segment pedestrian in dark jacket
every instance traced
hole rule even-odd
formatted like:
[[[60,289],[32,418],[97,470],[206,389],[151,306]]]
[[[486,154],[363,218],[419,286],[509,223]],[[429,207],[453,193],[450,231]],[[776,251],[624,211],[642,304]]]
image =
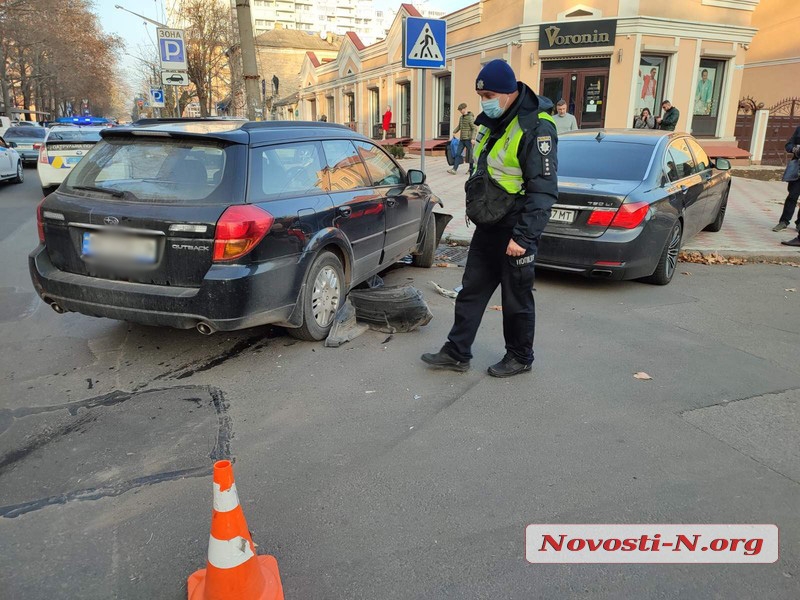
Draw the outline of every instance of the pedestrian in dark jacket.
[[[502,291],[502,311],[506,355],[487,370],[493,377],[507,377],[530,371],[534,356],[535,306],[532,289],[534,278],[534,261],[540,237],[549,219],[552,206],[557,198],[557,135],[555,123],[549,113],[553,106],[550,100],[536,95],[526,84],[519,82],[510,66],[501,60],[492,60],[483,67],[476,80],[476,90],[481,99],[482,111],[475,120],[479,128],[475,149],[476,173],[467,183],[468,201],[473,190],[483,188],[473,183],[484,181],[484,172],[501,188],[500,195],[514,202],[508,212],[494,224],[476,224],[463,277],[463,287],[456,299],[454,324],[443,347],[438,352],[422,354],[421,360],[434,367],[463,372],[469,368],[472,355],[471,349],[487,304],[499,284]],[[494,183],[490,182],[492,198],[498,193]]]
[[[466,151],[466,156],[463,160],[469,164],[468,174],[471,175],[473,171],[474,165],[472,158],[473,141],[477,133],[477,128],[475,125],[475,118],[473,114],[467,110],[467,103],[462,103],[458,105],[458,110],[461,115],[457,126],[453,131],[453,138],[458,132],[459,136],[459,142],[454,157],[453,167],[447,171],[452,174],[456,174],[458,168],[462,161],[462,156]]]
[[[678,109],[671,105],[670,100],[664,100],[661,105],[664,116],[656,117],[656,121],[659,129],[664,130],[674,131],[679,119],[679,113]]]
[[[784,204],[784,208],[778,224],[772,231],[779,231],[788,227],[790,223],[800,196],[800,179],[794,181],[788,182],[788,194]],[[800,126],[798,126],[786,144],[785,147],[786,152],[791,154],[790,160],[800,158]],[[800,246],[800,233],[797,237],[790,240],[780,242],[784,245],[791,246]],[[800,212],[799,210],[795,222],[797,231],[800,232]]]

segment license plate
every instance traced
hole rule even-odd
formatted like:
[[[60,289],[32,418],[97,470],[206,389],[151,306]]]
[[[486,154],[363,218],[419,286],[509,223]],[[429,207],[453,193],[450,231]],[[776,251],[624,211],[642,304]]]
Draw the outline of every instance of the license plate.
[[[82,157],[78,156],[74,157],[64,157],[64,163],[71,166],[76,164],[80,161]]]
[[[551,211],[550,221],[560,223],[572,223],[575,219],[576,211],[570,210],[553,208]]]
[[[29,150],[33,149],[33,148],[32,144],[18,144],[17,148],[20,149],[25,150]]]
[[[84,232],[83,236],[82,253],[84,257],[124,260],[147,264],[153,264],[156,259],[156,240],[152,238]]]

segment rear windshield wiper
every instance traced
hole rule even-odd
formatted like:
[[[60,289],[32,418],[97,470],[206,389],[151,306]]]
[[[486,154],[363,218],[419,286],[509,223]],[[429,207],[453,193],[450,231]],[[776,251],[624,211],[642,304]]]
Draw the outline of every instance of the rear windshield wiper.
[[[79,190],[83,190],[92,191],[110,194],[115,197],[124,197],[124,193],[120,191],[96,186],[72,186],[73,189]]]

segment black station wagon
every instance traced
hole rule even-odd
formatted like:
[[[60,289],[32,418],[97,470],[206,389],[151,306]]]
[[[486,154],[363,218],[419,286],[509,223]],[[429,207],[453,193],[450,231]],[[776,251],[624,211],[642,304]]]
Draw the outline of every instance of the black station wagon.
[[[29,256],[30,273],[37,293],[58,312],[74,311],[89,315],[178,328],[196,328],[203,334],[273,323],[287,327],[297,338],[319,340],[327,336],[336,312],[349,290],[411,253],[416,266],[431,267],[438,240],[434,204],[442,202],[430,192],[423,171],[404,171],[380,146],[343,126],[312,122],[256,122],[204,119],[154,119],[102,131],[102,139],[72,171],[58,189],[43,200],[37,210],[40,245]]]

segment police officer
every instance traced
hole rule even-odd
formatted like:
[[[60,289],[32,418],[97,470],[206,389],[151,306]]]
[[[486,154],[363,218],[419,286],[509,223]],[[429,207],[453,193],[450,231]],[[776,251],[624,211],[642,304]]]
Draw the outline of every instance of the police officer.
[[[484,312],[497,286],[501,286],[505,356],[487,370],[493,377],[507,377],[530,371],[534,356],[535,305],[532,290],[534,279],[534,260],[539,239],[549,219],[551,208],[557,198],[556,159],[557,136],[555,123],[549,113],[553,105],[547,98],[537,96],[526,84],[519,82],[510,66],[502,60],[493,60],[483,67],[476,80],[476,90],[481,99],[482,111],[474,122],[480,126],[475,153],[477,165],[485,164],[489,175],[515,199],[512,207],[500,221],[492,225],[477,225],[470,247],[462,283],[463,287],[456,300],[454,324],[443,347],[436,353],[424,353],[420,359],[433,367],[462,372],[470,368],[471,349]]]

